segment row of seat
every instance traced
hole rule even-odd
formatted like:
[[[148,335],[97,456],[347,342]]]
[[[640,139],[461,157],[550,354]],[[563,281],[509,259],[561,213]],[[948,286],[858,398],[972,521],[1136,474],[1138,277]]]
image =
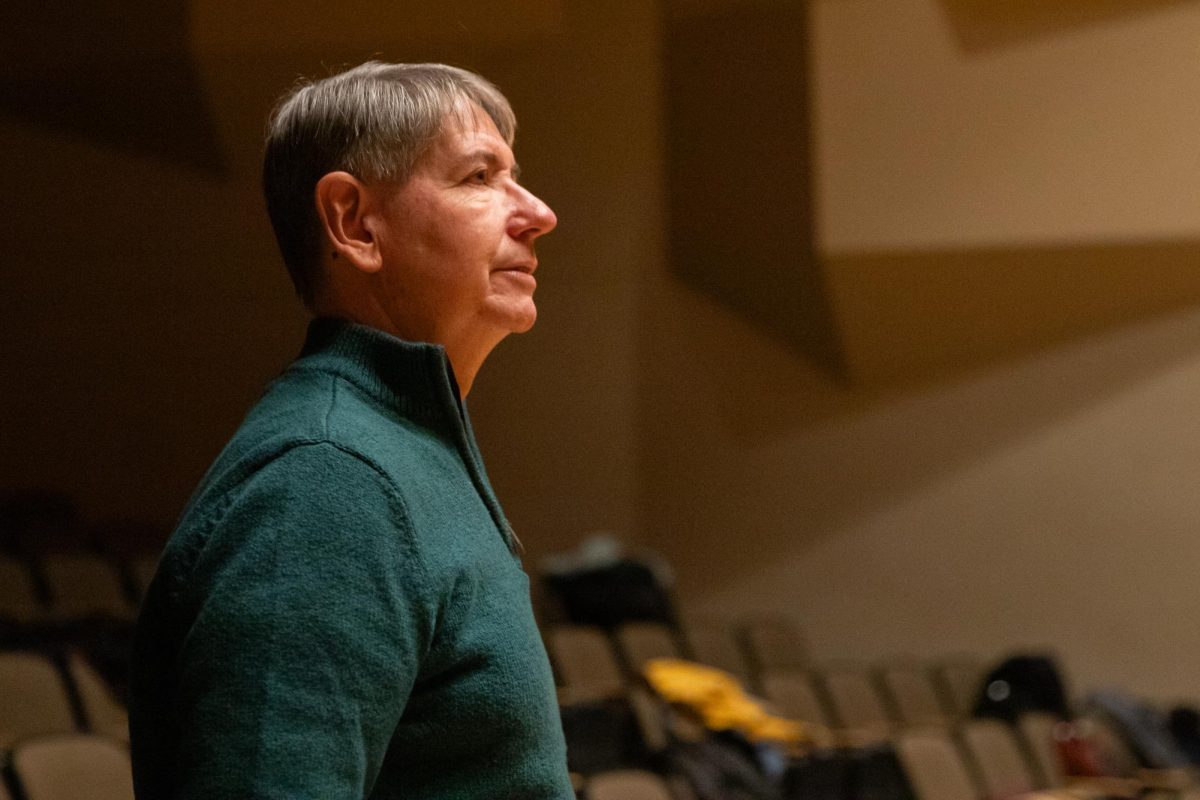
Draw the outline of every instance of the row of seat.
[[[914,728],[900,732],[895,739],[896,757],[915,800],[968,800],[981,797],[1000,800],[1021,796],[1029,800],[1039,792],[1069,791],[1069,796],[1082,798],[1135,797],[1153,791],[1196,797],[1186,774],[1140,770],[1135,778],[1069,778],[1064,772],[1056,743],[1063,721],[1051,715],[1037,712],[1023,715],[1016,728],[996,719],[967,719],[952,727]],[[578,780],[580,796],[592,800],[675,800],[691,795],[686,786],[640,769],[606,771]],[[1096,728],[1089,735],[1106,737],[1106,748],[1115,748],[1134,775],[1136,762],[1116,734],[1100,720],[1088,719],[1085,723]]]
[[[638,675],[648,659],[684,657],[721,667],[741,678],[782,716],[815,724],[815,730],[829,729],[831,736],[813,741],[820,747],[866,752],[881,746],[892,748],[917,800],[964,800],[977,797],[1008,798],[1027,793],[1067,788],[1077,796],[1132,796],[1163,790],[1175,797],[1200,797],[1191,775],[1181,770],[1144,770],[1118,731],[1104,717],[1090,716],[1069,724],[1049,713],[1026,713],[1013,725],[994,719],[971,718],[987,672],[981,662],[966,657],[873,664],[828,663],[817,669],[808,659],[796,630],[787,631],[786,622],[773,621],[766,632],[751,622],[736,637],[727,630],[724,645],[714,649],[716,629],[685,624],[677,630],[660,624],[630,623],[608,631],[588,626],[548,625],[543,633],[556,672],[564,714],[603,698],[616,698],[630,708],[642,749],[659,753],[668,741],[655,704]],[[1071,779],[1063,763],[1064,731],[1081,732],[1104,756],[1107,778]],[[664,795],[666,784],[639,773],[620,774],[648,798],[679,796],[678,786]],[[580,783],[587,786],[586,768],[581,768]]]
[[[7,753],[8,777],[13,798],[28,800],[133,800],[133,791],[129,753],[127,713],[106,682],[79,650],[60,653],[29,651],[0,651],[0,747]],[[10,800],[10,794],[0,784],[0,800]]]
[[[94,553],[50,553],[35,560],[12,557],[0,557],[0,619],[21,623],[103,616],[119,619],[131,619],[136,613],[138,603],[154,573],[156,561],[153,556],[137,556],[121,563]]]
[[[598,627],[568,624],[543,625],[543,637],[561,685],[617,692],[652,658],[688,658],[723,670],[752,686],[756,675],[774,669],[804,669],[809,662],[806,646],[797,629],[785,620],[763,617],[733,627],[721,621],[691,620],[676,629],[661,623],[633,622],[617,626],[611,634]]]
[[[981,795],[1000,799],[1036,789],[1061,787],[1067,783],[1055,743],[1055,727],[1059,721],[1048,714],[1025,714],[1020,721],[1021,741],[1006,724],[995,720],[965,720],[955,728],[914,728],[900,732],[895,739],[898,755],[919,800],[957,800]],[[84,750],[94,750],[99,742],[109,742],[100,748],[111,754],[124,752],[110,743],[125,730],[124,714],[80,656],[72,654],[67,662],[67,675],[81,702],[89,728],[110,734],[99,739],[65,735],[77,728],[67,685],[50,659],[29,653],[4,653],[0,655],[0,724],[5,743],[24,753],[22,743],[43,743],[29,751],[38,753],[49,742],[76,743],[62,746],[68,754],[83,742],[90,742]],[[609,797],[654,797],[660,781],[645,775],[623,774],[611,776],[594,776],[585,783],[586,796],[598,800]],[[82,770],[93,774],[97,767],[87,759],[79,759],[71,770],[53,769],[50,773],[75,774]],[[114,755],[100,759],[107,766],[99,772],[113,776]],[[25,793],[29,800],[65,795]],[[1133,755],[1125,755],[1125,762],[1134,765]],[[1119,738],[1109,732],[1110,740],[1119,744]],[[88,793],[89,798],[110,796]],[[129,774],[126,763],[120,775]]]
[[[959,658],[922,664],[914,662],[873,666],[849,664],[829,665],[819,670],[770,672],[761,677],[761,692],[783,716],[815,723],[838,732],[842,740],[852,744],[867,744],[888,740],[896,731],[914,727],[948,727],[971,714],[982,671],[976,664]]]
[[[743,624],[738,637],[728,626],[689,623],[677,631],[658,623],[630,623],[617,627],[611,635],[598,628],[573,625],[549,625],[543,632],[564,700],[620,695],[635,683],[645,663],[653,658],[687,658],[728,671],[775,704],[783,716],[882,739],[899,728],[920,725],[948,725],[971,714],[985,670],[978,661],[960,656],[927,663],[908,661],[882,665],[828,664],[817,670],[811,665],[798,632],[783,620],[757,620]]]
[[[1111,762],[1113,776],[1072,778],[1065,772],[1060,745],[1066,723],[1053,715],[1041,712],[1023,713],[1014,727],[996,719],[973,719],[953,728],[919,728],[902,731],[895,739],[896,753],[911,785],[916,800],[961,800],[977,796],[1003,800],[1040,791],[1068,790],[1074,797],[1135,797],[1160,792],[1172,797],[1197,796],[1191,774],[1184,770],[1139,770],[1137,760],[1116,730],[1100,717],[1087,717],[1073,723],[1075,728],[1084,730],[1086,737],[1097,743]]]
[[[898,731],[888,747],[893,746],[901,772],[914,800],[969,800],[982,797],[997,800],[1022,797],[1028,800],[1038,792],[1059,792],[1056,797],[1071,796],[1081,798],[1157,796],[1194,799],[1199,795],[1192,776],[1187,770],[1148,770],[1139,768],[1137,759],[1116,731],[1100,718],[1086,718],[1069,724],[1049,713],[1033,712],[1022,715],[1015,727],[996,719],[965,719],[951,726],[917,727]],[[1086,738],[1100,743],[1112,776],[1079,778],[1068,776],[1060,748],[1063,727],[1087,729]],[[688,797],[686,786],[668,786],[666,779],[626,772],[612,781],[631,793],[635,786],[648,799]],[[589,790],[593,784],[607,786],[610,777],[604,773],[576,777],[585,797],[598,797]],[[814,750],[812,759],[837,758],[839,752],[879,752],[877,744],[862,748]],[[636,796],[617,793],[613,797]]]

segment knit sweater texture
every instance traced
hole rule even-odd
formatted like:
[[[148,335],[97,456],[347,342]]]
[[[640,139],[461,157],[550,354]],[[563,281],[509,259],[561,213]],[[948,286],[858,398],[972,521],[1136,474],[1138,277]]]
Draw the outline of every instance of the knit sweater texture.
[[[409,343],[372,329],[327,319],[313,321],[302,356],[271,385],[205,476],[169,542],[139,617],[131,682],[131,743],[138,800],[217,800],[221,798],[379,799],[509,798],[531,800],[572,798],[551,671],[532,615],[528,579],[513,551],[513,535],[493,493],[443,348]]]

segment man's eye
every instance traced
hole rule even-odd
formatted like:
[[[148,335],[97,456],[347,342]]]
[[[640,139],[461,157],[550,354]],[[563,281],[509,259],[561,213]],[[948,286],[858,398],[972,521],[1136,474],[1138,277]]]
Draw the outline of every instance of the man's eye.
[[[488,175],[487,170],[481,169],[474,172],[469,176],[468,181],[474,183],[486,183],[488,179]]]

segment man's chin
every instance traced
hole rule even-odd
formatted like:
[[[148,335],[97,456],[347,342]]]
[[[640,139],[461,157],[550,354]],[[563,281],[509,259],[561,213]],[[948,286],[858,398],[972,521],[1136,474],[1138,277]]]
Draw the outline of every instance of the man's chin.
[[[500,310],[498,322],[508,333],[524,333],[532,328],[537,318],[537,309],[532,300],[532,298],[516,306],[510,305]]]
[[[524,333],[533,328],[537,315],[535,310],[525,318],[515,323],[510,330],[513,333]]]

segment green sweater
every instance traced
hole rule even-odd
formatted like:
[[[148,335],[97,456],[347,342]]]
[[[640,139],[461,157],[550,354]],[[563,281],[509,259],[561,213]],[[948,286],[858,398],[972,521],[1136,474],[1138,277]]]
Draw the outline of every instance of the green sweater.
[[[572,799],[552,676],[531,611],[528,580],[512,550],[512,534],[491,489],[444,351],[438,346],[407,343],[373,329],[317,319],[300,358],[272,384],[205,476],[165,550],[139,619],[131,680],[131,742],[137,795],[141,800],[247,798],[403,798]]]

